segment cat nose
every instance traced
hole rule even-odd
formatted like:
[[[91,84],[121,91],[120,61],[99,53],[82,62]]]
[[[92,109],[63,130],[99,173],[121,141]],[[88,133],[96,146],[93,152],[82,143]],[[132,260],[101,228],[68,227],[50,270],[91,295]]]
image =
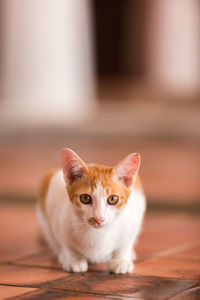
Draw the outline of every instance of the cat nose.
[[[94,217],[94,221],[99,225],[104,221],[104,218],[100,217]]]

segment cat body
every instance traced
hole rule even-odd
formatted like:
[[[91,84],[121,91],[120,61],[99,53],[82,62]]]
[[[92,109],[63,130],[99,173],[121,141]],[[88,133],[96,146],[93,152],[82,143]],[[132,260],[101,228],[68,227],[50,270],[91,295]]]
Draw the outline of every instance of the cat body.
[[[101,263],[109,260],[110,270],[115,273],[126,273],[133,271],[133,261],[134,257],[133,246],[140,230],[145,208],[145,199],[139,179],[137,176],[139,165],[138,157],[135,153],[133,157],[127,158],[123,161],[113,168],[99,165],[87,165],[72,151],[64,148],[62,156],[62,170],[58,170],[47,174],[42,183],[37,210],[39,222],[44,235],[49,245],[56,255],[64,270],[68,271],[79,272],[87,271],[88,267],[88,263]],[[129,163],[134,170],[130,172]]]

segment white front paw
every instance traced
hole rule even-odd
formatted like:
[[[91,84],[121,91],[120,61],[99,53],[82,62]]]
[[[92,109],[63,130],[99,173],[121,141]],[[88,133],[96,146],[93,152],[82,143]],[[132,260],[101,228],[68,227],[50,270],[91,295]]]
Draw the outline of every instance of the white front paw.
[[[67,271],[68,272],[86,272],[88,269],[88,264],[86,260],[84,259],[80,259],[66,257],[65,255],[60,255],[58,259],[60,264],[62,265],[63,270]]]
[[[75,261],[69,264],[70,270],[70,271],[75,272],[86,272],[88,269],[88,265],[87,261],[83,259],[84,260],[76,261]]]
[[[115,260],[111,260],[109,265],[110,269],[110,271],[116,274],[120,274],[131,273],[133,271],[134,267],[133,262],[131,261],[121,260],[113,259]]]

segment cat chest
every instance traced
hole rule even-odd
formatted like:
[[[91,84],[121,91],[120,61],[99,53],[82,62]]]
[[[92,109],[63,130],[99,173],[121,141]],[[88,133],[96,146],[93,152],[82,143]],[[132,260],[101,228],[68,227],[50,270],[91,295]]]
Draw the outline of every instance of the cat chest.
[[[73,242],[74,244],[74,248],[88,259],[90,262],[95,263],[100,263],[105,261],[109,258],[116,247],[116,242],[112,239],[112,235],[94,231],[81,236],[81,238],[79,235],[79,239],[75,238]]]

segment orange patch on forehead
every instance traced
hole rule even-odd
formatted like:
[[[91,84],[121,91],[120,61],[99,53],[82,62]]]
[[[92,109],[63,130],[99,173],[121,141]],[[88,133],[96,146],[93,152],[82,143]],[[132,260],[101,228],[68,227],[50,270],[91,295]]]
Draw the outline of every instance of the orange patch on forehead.
[[[117,205],[115,207],[120,208],[126,204],[128,200],[128,198],[130,194],[130,190],[123,185],[122,183],[113,181],[113,176],[114,176],[113,172],[113,168],[105,166],[99,165],[94,165],[96,166],[92,166],[88,167],[89,171],[89,176],[93,186],[93,188],[96,188],[99,181],[101,182],[102,188],[106,192],[107,196],[114,195],[118,195],[119,197],[119,201]]]
[[[89,183],[92,189],[92,191],[96,188],[97,188],[99,181],[101,184],[103,189],[107,190],[110,185],[111,187],[112,181],[112,168],[110,167],[105,166],[101,165],[95,165],[93,166],[88,166],[88,170],[87,174],[89,181]]]

